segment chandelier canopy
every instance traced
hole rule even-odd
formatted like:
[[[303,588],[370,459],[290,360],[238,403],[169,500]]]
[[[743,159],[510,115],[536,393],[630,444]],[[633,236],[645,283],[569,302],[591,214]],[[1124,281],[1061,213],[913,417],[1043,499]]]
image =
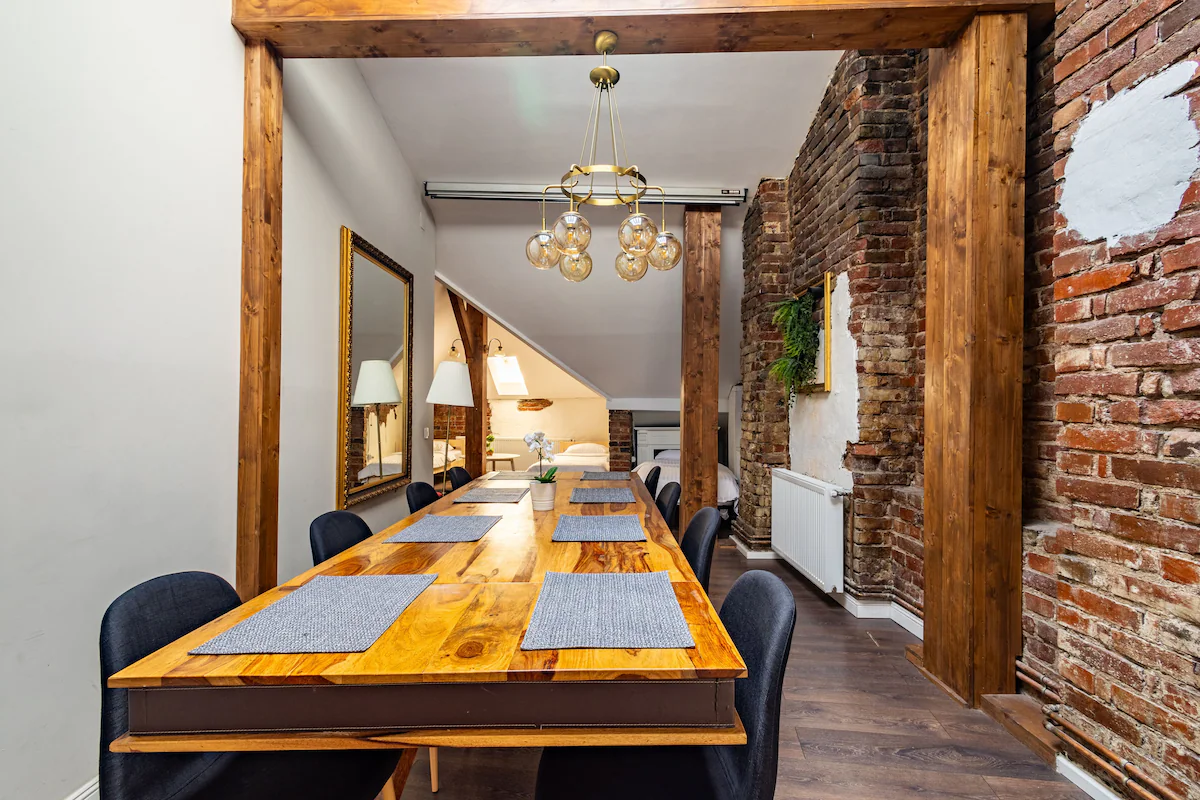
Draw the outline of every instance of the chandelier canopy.
[[[595,35],[595,47],[603,63],[590,71],[589,77],[595,89],[578,163],[573,164],[557,184],[547,185],[542,193],[542,229],[527,240],[526,255],[531,264],[538,269],[549,270],[557,266],[563,277],[572,282],[582,281],[592,273],[592,259],[587,250],[592,238],[591,226],[581,212],[581,206],[626,206],[631,212],[620,225],[617,234],[621,250],[614,265],[618,275],[626,281],[639,281],[652,266],[657,270],[670,270],[678,264],[682,256],[682,246],[677,237],[665,228],[666,192],[660,187],[649,184],[636,165],[630,165],[614,89],[620,78],[619,72],[607,64],[607,55],[615,50],[618,36],[612,31],[601,31]],[[547,228],[545,212],[546,193],[556,189],[566,196],[569,207]],[[663,210],[661,226],[639,208],[647,192],[657,192]],[[607,115],[612,156],[611,163],[597,163],[602,120]],[[596,194],[598,175],[602,186],[611,178],[613,194]]]

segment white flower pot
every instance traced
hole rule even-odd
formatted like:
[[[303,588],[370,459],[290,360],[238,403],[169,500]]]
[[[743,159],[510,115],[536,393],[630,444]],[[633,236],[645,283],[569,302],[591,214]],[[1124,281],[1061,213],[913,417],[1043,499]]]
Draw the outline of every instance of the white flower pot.
[[[533,511],[550,511],[554,509],[557,483],[555,482],[544,483],[539,481],[531,481],[531,498]]]

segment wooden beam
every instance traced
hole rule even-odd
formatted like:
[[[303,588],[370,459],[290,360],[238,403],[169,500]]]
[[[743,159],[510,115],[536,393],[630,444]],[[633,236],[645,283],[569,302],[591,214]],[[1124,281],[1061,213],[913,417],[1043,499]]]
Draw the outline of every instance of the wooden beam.
[[[943,46],[980,11],[1016,11],[1036,13],[1040,19],[1052,19],[1054,4],[1048,0],[748,0],[739,5],[716,0],[489,0],[234,0],[233,24],[244,36],[268,39],[284,57],[420,57],[595,54],[592,42],[595,31],[610,29],[620,34],[619,53],[651,53],[922,48]]]
[[[683,306],[680,462],[681,500],[679,530],[681,534],[696,511],[703,507],[717,505],[718,445],[720,282],[721,209],[715,206],[686,206],[684,216]]]
[[[487,340],[486,318],[483,312],[468,303],[451,290],[449,296],[463,344],[465,358],[468,365],[475,406],[466,410],[464,462],[466,470],[474,477],[480,477],[485,471],[485,461],[486,445],[485,441],[486,379],[485,364]]]
[[[925,669],[972,707],[980,705],[984,694],[1015,692],[1014,662],[1020,651],[1021,528],[1021,459],[1025,131],[1027,23],[1023,14],[980,14],[948,48],[930,53],[930,76],[925,428]]]
[[[280,392],[282,201],[282,75],[280,58],[270,45],[260,40],[248,40],[245,49],[244,150],[242,222],[242,261],[236,571],[237,593],[245,601],[277,585],[277,570]]]

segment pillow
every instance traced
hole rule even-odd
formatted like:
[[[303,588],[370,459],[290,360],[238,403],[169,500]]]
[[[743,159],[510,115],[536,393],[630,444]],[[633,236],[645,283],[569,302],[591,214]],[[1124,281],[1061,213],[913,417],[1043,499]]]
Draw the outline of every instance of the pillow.
[[[577,443],[569,446],[563,452],[564,455],[606,455],[608,451],[606,446],[596,443]]]
[[[681,459],[681,452],[678,450],[667,450],[657,453],[654,457],[654,461],[670,464],[678,464]]]

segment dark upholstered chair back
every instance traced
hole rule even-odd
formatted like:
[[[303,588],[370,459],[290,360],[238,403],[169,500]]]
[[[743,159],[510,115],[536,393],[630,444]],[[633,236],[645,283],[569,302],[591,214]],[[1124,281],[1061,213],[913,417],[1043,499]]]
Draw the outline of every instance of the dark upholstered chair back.
[[[680,483],[670,482],[665,485],[656,500],[657,507],[669,527],[673,530],[676,526],[678,515],[678,507],[681,491]]]
[[[715,544],[720,523],[720,515],[717,509],[710,507],[705,507],[698,510],[689,523],[679,545],[706,593],[708,591],[711,566]]]
[[[413,482],[408,485],[406,489],[406,495],[410,513],[415,513],[437,501],[439,497],[435,489],[429,484],[422,482]]]
[[[657,498],[657,489],[662,467],[654,466],[648,472],[644,481],[646,487],[649,492],[652,499]]]
[[[372,532],[365,522],[353,512],[341,510],[324,513],[310,523],[310,543],[314,565],[320,564],[356,544],[370,537]]]
[[[470,483],[473,479],[469,472],[464,467],[453,467],[448,471],[448,476],[452,489],[456,490]]]
[[[796,610],[794,596],[780,578],[765,571],[752,570],[739,577],[724,600],[719,615],[746,664],[748,676],[735,682],[735,707],[746,729],[748,743],[743,746],[710,746],[706,755],[710,763],[717,761],[729,782],[727,797],[743,800],[768,800],[774,796],[778,764],[778,738],[782,684],[796,620]]]
[[[201,776],[225,755],[220,753],[168,754],[118,754],[109,752],[109,744],[128,730],[128,702],[126,690],[107,688],[108,677],[120,670],[238,606],[241,602],[234,589],[219,576],[198,572],[184,572],[151,579],[125,592],[110,605],[101,622],[100,637],[101,734],[100,739],[100,790],[104,800],[151,800],[191,796],[185,790],[202,780]]]

